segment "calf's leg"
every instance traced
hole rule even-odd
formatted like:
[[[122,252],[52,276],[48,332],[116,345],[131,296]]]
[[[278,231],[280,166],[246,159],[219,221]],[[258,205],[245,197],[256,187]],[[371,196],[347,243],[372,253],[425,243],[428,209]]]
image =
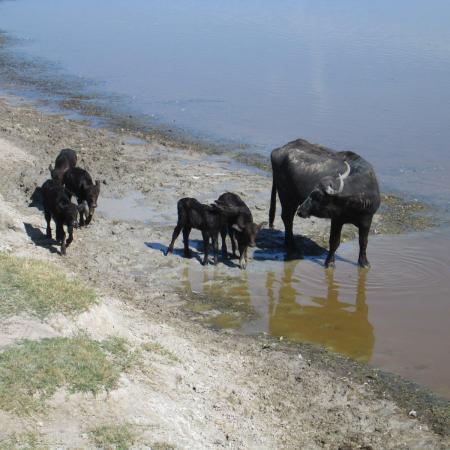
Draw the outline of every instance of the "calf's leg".
[[[237,245],[236,238],[236,234],[235,230],[230,227],[230,241],[231,239],[233,257],[237,257],[237,255],[236,251],[238,246]]]
[[[46,237],[50,239],[52,238],[51,226],[50,225],[51,219],[51,215],[49,211],[45,210],[44,215],[45,213],[45,219],[47,224],[46,231]]]
[[[61,244],[61,255],[65,255],[66,253],[66,246],[65,237],[66,237],[62,223],[56,223],[56,236],[57,242]]]
[[[179,223],[178,223],[175,228],[172,235],[172,239],[166,252],[166,257],[169,253],[173,253],[174,244],[180,233],[182,229],[182,225]]]
[[[185,257],[189,258],[193,255],[192,254],[189,248],[189,236],[191,231],[191,227],[186,227],[184,228],[183,229],[183,233],[184,251],[184,255]]]
[[[222,248],[221,250],[222,254],[222,258],[225,259],[228,257],[227,247],[226,245],[226,241],[227,227],[222,227],[224,228],[221,228],[220,232],[222,243]]]
[[[68,247],[71,243],[73,240],[73,226],[68,226],[68,238],[66,242],[66,247]]]
[[[80,227],[85,225],[86,224],[85,219],[85,212],[83,208],[80,212],[80,222],[79,220]],[[83,203],[81,199],[77,199],[78,205],[79,205]]]
[[[325,263],[326,268],[330,267],[334,267],[335,263],[335,253],[340,244],[340,240],[343,223],[336,219],[332,219],[331,224],[330,236],[329,241],[329,251]]]
[[[214,265],[217,265],[218,261],[218,232],[213,232],[215,233],[211,233],[212,244],[213,248],[214,260]]]
[[[245,270],[247,265],[247,254],[248,246],[242,247],[240,246],[239,250],[240,252],[240,257],[239,261],[240,267],[242,270]]]
[[[205,231],[202,231],[203,242],[204,250],[204,258],[202,264],[205,265],[208,263],[209,249],[209,233]]]

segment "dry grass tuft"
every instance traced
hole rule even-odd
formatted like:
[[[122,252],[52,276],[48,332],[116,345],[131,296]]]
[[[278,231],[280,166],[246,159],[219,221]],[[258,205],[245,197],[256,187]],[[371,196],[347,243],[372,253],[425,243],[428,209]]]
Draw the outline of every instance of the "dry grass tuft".
[[[26,340],[19,344],[10,346],[0,354],[0,408],[21,415],[44,411],[46,401],[60,388],[65,388],[71,393],[80,392],[96,394],[102,391],[109,391],[117,387],[121,372],[128,370],[138,363],[137,353],[128,350],[128,346],[124,340],[117,338],[112,338],[101,342],[93,340],[84,335],[80,335],[72,338],[54,338],[37,341]]]
[[[25,312],[43,319],[53,313],[60,313],[71,315],[85,311],[96,301],[94,292],[79,281],[69,279],[63,271],[53,264],[39,260],[24,258],[20,258],[4,253],[0,253],[0,316],[10,316]]]

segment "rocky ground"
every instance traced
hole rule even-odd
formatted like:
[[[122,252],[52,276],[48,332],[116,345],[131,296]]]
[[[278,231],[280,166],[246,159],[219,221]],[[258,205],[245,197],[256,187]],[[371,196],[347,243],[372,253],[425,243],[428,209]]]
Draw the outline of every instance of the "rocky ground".
[[[313,347],[278,342],[267,337],[246,337],[233,332],[210,330],[197,323],[185,307],[189,296],[179,279],[184,266],[197,271],[214,271],[212,267],[202,268],[196,258],[188,262],[178,255],[167,257],[163,255],[176,219],[176,200],[185,195],[211,202],[227,189],[243,195],[259,223],[267,219],[271,178],[263,171],[240,165],[223,155],[209,155],[190,148],[176,148],[146,135],[131,135],[128,130],[94,129],[58,115],[44,115],[28,105],[12,105],[10,101],[0,100],[0,250],[20,255],[53,261],[94,288],[100,300],[96,306],[76,317],[57,315],[46,320],[17,316],[2,319],[0,329],[0,349],[20,340],[72,335],[82,330],[96,340],[117,334],[137,346],[150,339],[165,349],[172,358],[154,357],[149,375],[137,371],[122,375],[119,388],[105,395],[69,394],[62,389],[54,396],[47,412],[23,417],[0,410],[0,440],[13,433],[25,430],[36,431],[44,435],[52,448],[85,448],[91,445],[86,433],[92,424],[128,423],[138,428],[135,448],[152,447],[152,443],[165,443],[166,448],[202,448],[401,449],[448,448],[448,405],[430,400],[427,395],[411,396],[412,390],[393,389],[375,372]],[[60,149],[68,147],[77,150],[81,167],[86,167],[101,183],[101,199],[125,198],[138,194],[150,215],[144,221],[127,218],[126,203],[113,203],[109,210],[96,214],[90,226],[77,232],[65,258],[45,237],[44,218],[38,208],[29,206],[32,194],[48,177],[48,167]],[[375,232],[398,231],[406,221],[418,227],[425,226],[428,220],[413,215],[422,206],[387,197],[385,209],[375,218]],[[314,220],[301,230],[323,245],[328,231],[327,221]],[[217,269],[228,275],[240,276],[234,264],[222,265]],[[265,245],[278,245],[279,237],[264,233]],[[416,419],[407,415],[417,405],[422,406]],[[275,225],[281,227],[279,216]]]

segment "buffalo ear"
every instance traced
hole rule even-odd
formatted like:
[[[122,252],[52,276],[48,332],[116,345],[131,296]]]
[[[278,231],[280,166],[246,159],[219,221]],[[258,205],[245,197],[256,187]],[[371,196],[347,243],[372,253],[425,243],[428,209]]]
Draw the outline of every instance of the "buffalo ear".
[[[49,171],[52,172],[53,170],[52,164],[50,164],[49,167]]]
[[[257,225],[257,229],[259,232],[262,228],[263,227],[267,225],[269,223],[266,221],[265,221],[261,222],[261,223]]]
[[[243,228],[242,228],[236,223],[234,224],[230,227],[239,232],[241,232],[243,231]]]
[[[100,180],[96,180],[95,185],[99,187],[100,185]]]

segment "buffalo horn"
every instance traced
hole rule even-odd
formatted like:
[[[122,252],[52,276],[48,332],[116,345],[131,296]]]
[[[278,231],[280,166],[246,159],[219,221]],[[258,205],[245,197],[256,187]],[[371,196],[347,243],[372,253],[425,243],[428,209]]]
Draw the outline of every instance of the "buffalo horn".
[[[346,171],[342,174],[338,174],[338,176],[340,184],[338,189],[336,190],[330,187],[327,188],[327,193],[330,195],[335,195],[339,194],[343,191],[344,185],[344,180],[349,176],[350,172],[351,169],[349,164],[345,161],[344,162],[344,163],[347,167]]]

